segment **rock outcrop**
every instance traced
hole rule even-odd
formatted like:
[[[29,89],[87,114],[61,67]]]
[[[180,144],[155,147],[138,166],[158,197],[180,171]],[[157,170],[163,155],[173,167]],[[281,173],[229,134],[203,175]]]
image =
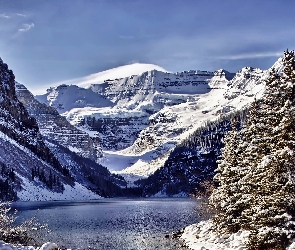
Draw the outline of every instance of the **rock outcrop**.
[[[56,141],[58,143],[83,157],[96,161],[102,156],[102,152],[99,141],[97,137],[90,137],[88,133],[85,132],[78,129],[67,121],[66,118],[60,115],[55,108],[52,107],[39,102],[25,86],[16,82],[16,93],[17,97],[23,104],[28,111],[31,116],[35,118],[39,126],[42,136],[48,139]]]

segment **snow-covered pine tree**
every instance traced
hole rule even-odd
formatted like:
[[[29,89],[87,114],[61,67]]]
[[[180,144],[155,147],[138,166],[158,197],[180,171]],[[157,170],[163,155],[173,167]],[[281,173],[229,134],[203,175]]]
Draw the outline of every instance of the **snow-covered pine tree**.
[[[234,233],[242,229],[248,229],[249,227],[248,223],[244,216],[243,211],[250,207],[252,196],[252,185],[247,181],[245,179],[251,171],[252,168],[258,157],[257,150],[257,137],[253,143],[252,141],[252,134],[256,134],[259,129],[257,125],[259,120],[258,115],[258,102],[256,100],[250,105],[246,126],[244,125],[240,131],[238,131],[235,119],[233,121],[232,131],[228,132],[225,138],[225,146],[222,151],[221,160],[216,171],[217,173],[213,180],[220,184],[213,192],[209,200],[209,204],[214,207],[217,212],[213,219],[217,231],[221,233]]]
[[[239,202],[241,199],[241,193],[239,190],[239,181],[241,178],[240,163],[242,159],[240,157],[241,154],[240,149],[241,142],[238,130],[237,129],[237,124],[236,119],[233,119],[232,124],[232,130],[227,133],[224,139],[225,146],[222,151],[222,158],[223,160],[219,162],[218,168],[216,170],[217,174],[215,175],[214,180],[219,183],[219,187],[214,190],[210,198],[209,202],[214,208],[217,212],[214,218],[215,225],[217,230],[224,233],[231,232],[235,232],[239,230],[241,226],[241,214],[244,209],[244,203]]]
[[[253,137],[261,137],[258,147],[258,152],[260,156],[260,160],[252,170],[248,177],[248,181],[256,188],[252,190],[253,200],[250,208],[245,210],[244,214],[250,224],[251,234],[249,238],[249,249],[285,248],[295,236],[295,156],[294,154],[295,144],[295,64],[294,51],[288,52],[287,50],[284,54],[283,62],[284,68],[281,76],[272,70],[269,78],[266,83],[266,90],[260,102],[260,106],[259,110],[262,121],[260,124],[261,129],[258,134],[254,134]]]
[[[295,64],[294,51],[285,51],[283,61],[284,69],[281,75],[272,70],[266,84],[266,89],[262,99],[254,102],[250,109],[247,126],[239,132],[230,132],[227,137],[225,147],[222,155],[223,159],[218,168],[219,173],[215,178],[219,185],[210,198],[210,202],[219,211],[213,220],[219,232],[236,232],[240,229],[249,229],[251,232],[248,245],[249,249],[284,249],[295,236],[295,157],[294,152],[295,142]],[[231,195],[227,189],[238,192]],[[238,139],[238,144],[232,141]],[[231,150],[235,153],[227,152]]]

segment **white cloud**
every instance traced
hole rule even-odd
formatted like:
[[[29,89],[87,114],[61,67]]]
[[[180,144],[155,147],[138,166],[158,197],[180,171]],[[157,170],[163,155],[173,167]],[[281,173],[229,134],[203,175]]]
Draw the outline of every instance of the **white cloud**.
[[[24,32],[28,31],[34,27],[35,26],[34,23],[28,24],[26,23],[21,26],[23,27],[17,30],[20,32]]]
[[[20,13],[16,13],[17,16],[24,17],[28,17],[24,14]]]
[[[102,83],[104,80],[111,79],[127,77],[133,75],[137,75],[150,70],[156,69],[156,70],[165,72],[167,71],[163,68],[159,66],[152,64],[137,63],[133,63],[133,64],[126,65],[111,69],[80,78],[73,79],[61,82],[56,85],[65,84],[69,84],[67,85],[73,84],[77,85],[81,87],[88,87],[92,84],[98,83]]]
[[[0,13],[0,18],[6,18],[7,19],[11,17],[6,14],[2,13],[1,15]]]
[[[272,57],[278,57],[282,56],[282,52],[266,52],[264,53],[249,53],[233,55],[223,56],[217,58],[220,59],[235,60],[244,59],[255,58]]]

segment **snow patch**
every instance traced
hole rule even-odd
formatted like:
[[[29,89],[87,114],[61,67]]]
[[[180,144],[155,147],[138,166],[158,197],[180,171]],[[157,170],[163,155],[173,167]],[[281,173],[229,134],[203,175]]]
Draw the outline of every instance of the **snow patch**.
[[[58,248],[58,247],[55,243],[51,243],[49,242],[45,243],[39,248],[40,247],[35,248],[32,246],[25,246],[9,244],[2,241],[0,241],[0,250],[54,250]]]
[[[245,230],[241,230],[236,233],[232,234],[219,234],[221,235],[216,234],[212,228],[213,225],[211,219],[206,221],[202,221],[196,224],[191,225],[186,227],[181,237],[182,240],[184,240],[185,245],[194,250],[240,250],[247,249],[246,245],[249,237],[250,231]],[[295,239],[292,244],[285,249],[287,250],[295,250]]]
[[[22,185],[23,189],[17,193],[17,195],[21,201],[39,201],[62,200],[85,200],[98,199],[102,198],[102,197],[98,195],[87,189],[87,188],[76,182],[75,181],[74,186],[72,186],[64,184],[64,186],[65,190],[61,193],[53,192],[49,190],[46,188],[40,186],[36,186],[31,182],[25,178],[20,176],[22,180]]]
[[[196,250],[238,250],[247,249],[246,244],[249,235],[249,231],[240,231],[234,234],[217,235],[212,229],[212,223],[209,219],[209,221],[203,221],[196,224],[191,225],[185,228],[183,235],[181,237],[189,248]]]

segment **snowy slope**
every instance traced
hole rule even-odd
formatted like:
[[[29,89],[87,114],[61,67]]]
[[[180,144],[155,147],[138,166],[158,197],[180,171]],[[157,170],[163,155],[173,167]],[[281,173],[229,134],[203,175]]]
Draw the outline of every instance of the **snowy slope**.
[[[59,113],[63,113],[70,110],[74,108],[93,107],[105,107],[112,106],[112,103],[108,100],[107,100],[102,96],[94,92],[89,89],[80,88],[74,85],[69,86],[67,85],[62,85],[48,89],[46,94],[38,96],[36,97],[39,101],[57,109]],[[64,94],[66,93],[66,99]]]
[[[70,182],[59,172],[47,163],[41,160],[28,149],[6,135],[0,131],[0,161],[5,163],[8,166],[12,166],[16,175],[16,182],[19,182],[21,188],[17,190],[17,195],[19,199],[24,201],[45,200],[53,200],[96,199],[101,197],[90,191],[79,183],[74,183]],[[45,172],[46,176],[48,176],[50,171],[59,178],[65,189],[63,192],[56,190],[51,190],[42,182],[38,178],[32,179],[32,168],[34,166]]]

